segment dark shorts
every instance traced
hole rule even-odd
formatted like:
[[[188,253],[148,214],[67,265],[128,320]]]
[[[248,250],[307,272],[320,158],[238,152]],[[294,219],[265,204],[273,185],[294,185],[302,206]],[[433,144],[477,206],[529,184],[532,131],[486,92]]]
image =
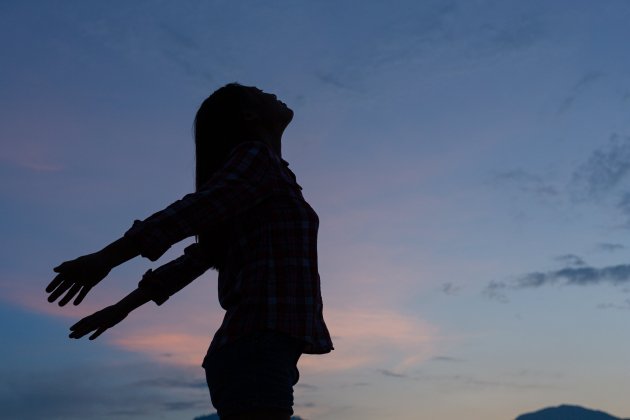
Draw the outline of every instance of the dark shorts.
[[[293,386],[298,382],[299,374],[296,364],[302,353],[303,342],[284,334],[273,331],[262,331],[249,334],[208,354],[204,360],[204,365],[212,403],[220,416],[242,413],[262,408],[281,410],[293,415]]]

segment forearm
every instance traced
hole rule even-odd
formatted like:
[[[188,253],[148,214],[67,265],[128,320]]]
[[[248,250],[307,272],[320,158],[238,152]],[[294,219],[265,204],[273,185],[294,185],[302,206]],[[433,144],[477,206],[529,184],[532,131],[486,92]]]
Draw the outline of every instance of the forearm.
[[[111,268],[113,268],[124,263],[129,260],[130,260],[139,255],[139,252],[130,238],[124,236],[113,242],[104,248],[99,252],[103,257],[107,265]]]
[[[138,287],[145,292],[149,299],[154,301],[157,305],[161,305],[171,296],[189,284],[195,279],[202,275],[206,270],[210,268],[212,260],[206,257],[198,244],[193,244],[184,249],[184,255],[154,270],[148,270],[139,283]]]
[[[140,288],[137,288],[117,303],[116,305],[122,312],[129,313],[151,300],[149,294],[144,290]]]

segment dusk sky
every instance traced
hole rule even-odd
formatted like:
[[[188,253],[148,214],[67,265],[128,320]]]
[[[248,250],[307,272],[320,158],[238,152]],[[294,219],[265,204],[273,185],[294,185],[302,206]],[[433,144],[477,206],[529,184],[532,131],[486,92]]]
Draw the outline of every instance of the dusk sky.
[[[200,364],[224,313],[217,302],[216,272],[208,272],[159,308],[151,302],[94,341],[68,339],[68,328],[78,319],[116,301],[134,289],[145,271],[178,256],[192,238],[172,248],[157,264],[139,258],[113,270],[79,307],[48,304],[44,290],[59,263],[102,248],[140,220],[194,190],[193,118],[198,106],[214,90],[233,80],[275,93],[296,112],[283,140],[283,153],[320,218],[319,259],[325,317],[336,347],[332,354],[302,357],[294,411],[305,420],[460,419],[506,420],[550,405],[577,404],[630,418],[630,48],[630,2],[625,0],[484,0],[90,1],[0,0],[0,244],[2,255],[0,269],[0,417],[10,419],[177,420],[213,413]]]

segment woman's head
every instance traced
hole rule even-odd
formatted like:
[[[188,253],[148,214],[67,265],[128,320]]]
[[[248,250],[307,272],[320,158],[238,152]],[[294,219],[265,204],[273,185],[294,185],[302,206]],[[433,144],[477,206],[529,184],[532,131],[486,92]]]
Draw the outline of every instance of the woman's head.
[[[237,83],[230,83],[217,90],[204,101],[197,112],[194,123],[196,154],[196,184],[198,188],[209,179],[214,172],[222,165],[234,146],[243,141],[259,140],[267,142],[276,152],[280,153],[282,133],[292,119],[293,111],[271,94],[266,93],[255,87],[244,86]]]

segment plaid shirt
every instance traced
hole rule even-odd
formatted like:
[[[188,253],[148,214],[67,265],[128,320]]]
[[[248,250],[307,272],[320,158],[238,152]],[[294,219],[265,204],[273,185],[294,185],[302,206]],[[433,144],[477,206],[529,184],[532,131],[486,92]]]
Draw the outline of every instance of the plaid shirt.
[[[321,354],[329,352],[334,348],[322,314],[322,301],[317,263],[317,242],[318,216],[304,199],[294,174],[288,169],[288,164],[263,142],[243,142],[235,147],[226,164],[197,192],[189,194],[143,221],[136,221],[124,236],[131,238],[141,255],[155,262],[173,243],[219,226],[229,226],[226,245],[227,253],[225,263],[219,271],[218,290],[220,304],[226,311],[223,322],[213,339],[209,352],[249,332],[270,329],[286,333],[305,342],[304,353]],[[138,286],[147,290],[158,305],[212,267],[211,258],[198,243],[186,248],[181,257],[145,274]]]

